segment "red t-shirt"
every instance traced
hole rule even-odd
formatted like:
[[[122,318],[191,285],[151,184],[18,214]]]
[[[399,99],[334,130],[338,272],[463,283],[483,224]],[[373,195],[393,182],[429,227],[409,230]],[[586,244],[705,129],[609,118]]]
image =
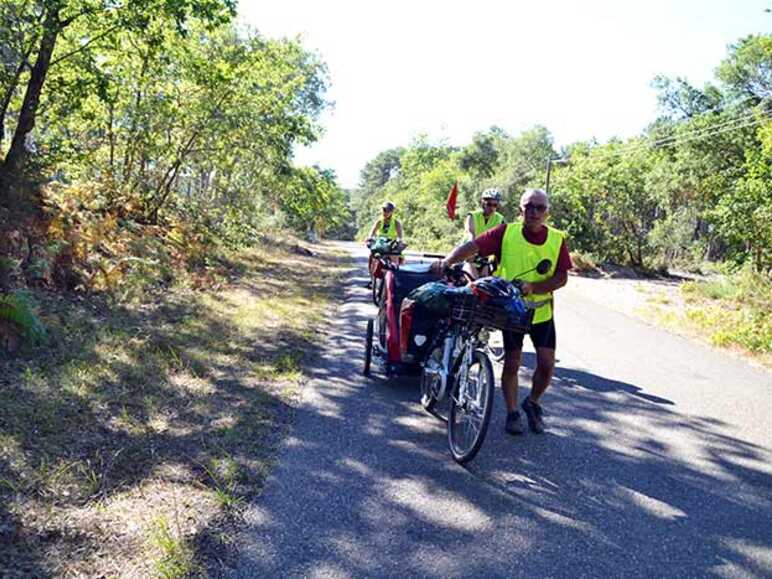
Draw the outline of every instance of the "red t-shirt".
[[[507,225],[506,223],[497,226],[485,232],[474,239],[474,243],[477,245],[479,254],[483,256],[495,255],[498,262],[501,263],[501,248]],[[573,266],[565,239],[565,237],[562,242],[555,273],[560,273],[569,271]],[[548,233],[547,227],[543,226],[541,230],[536,234],[532,234],[523,227],[523,237],[530,243],[534,245],[542,245],[546,242]]]

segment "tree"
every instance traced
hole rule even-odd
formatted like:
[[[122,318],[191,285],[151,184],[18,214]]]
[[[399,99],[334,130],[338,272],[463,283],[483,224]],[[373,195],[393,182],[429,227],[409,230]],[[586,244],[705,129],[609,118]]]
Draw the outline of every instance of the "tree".
[[[459,161],[459,165],[462,170],[470,174],[475,178],[480,179],[490,177],[494,174],[497,168],[500,153],[497,147],[497,142],[502,134],[500,130],[494,127],[488,133],[475,133],[472,143],[463,149]]]
[[[723,97],[716,88],[709,85],[703,90],[696,89],[685,79],[678,77],[674,80],[661,75],[657,75],[651,85],[658,91],[657,97],[660,105],[668,116],[674,119],[687,119],[714,109],[720,106]]]
[[[731,47],[729,56],[722,62],[717,71],[718,78],[725,83],[731,92],[738,97],[750,99],[755,104],[772,97],[772,34],[747,36]]]
[[[380,152],[375,158],[366,163],[360,174],[360,188],[366,191],[373,192],[382,187],[391,179],[397,175],[401,167],[400,158],[404,151],[403,147],[397,147]]]
[[[36,47],[25,54],[21,52],[17,57],[26,59],[34,53],[34,64],[31,68],[17,118],[16,125],[10,147],[0,166],[0,204],[7,204],[13,176],[22,172],[30,152],[28,141],[35,125],[43,88],[51,66],[106,40],[120,30],[133,29],[142,29],[153,15],[161,14],[172,20],[181,32],[188,17],[195,16],[213,22],[224,21],[234,14],[235,6],[234,0],[126,0],[120,3],[109,0],[49,0],[44,3],[40,17],[41,27]],[[55,57],[57,42],[64,31],[74,26],[79,21],[88,21],[88,35],[83,37],[78,48]],[[28,10],[36,11],[37,3],[32,3]],[[5,116],[0,118],[0,127],[5,125]]]

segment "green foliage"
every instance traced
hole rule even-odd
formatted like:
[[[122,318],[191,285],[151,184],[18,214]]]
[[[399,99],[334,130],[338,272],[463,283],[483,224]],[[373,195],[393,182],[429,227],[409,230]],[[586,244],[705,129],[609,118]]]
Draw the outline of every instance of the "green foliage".
[[[28,340],[33,343],[40,343],[46,338],[46,331],[44,326],[40,319],[35,312],[34,304],[31,297],[28,293],[21,291],[16,291],[8,294],[0,294],[0,321],[4,321],[9,322],[15,325],[25,337]]]
[[[459,182],[459,212],[462,216],[478,206],[480,190],[495,186],[505,194],[502,211],[509,222],[518,218],[518,199],[524,188],[544,186],[547,159],[569,157],[569,164],[552,164],[551,193],[551,222],[568,233],[570,247],[601,262],[610,260],[640,267],[666,270],[670,267],[701,269],[707,261],[730,260],[736,264],[751,263],[756,271],[772,270],[772,112],[767,98],[772,95],[772,35],[759,35],[740,40],[719,68],[716,82],[699,89],[680,78],[657,77],[654,82],[665,115],[651,124],[641,136],[601,144],[594,141],[576,143],[557,154],[548,130],[540,126],[512,137],[496,127],[474,135],[471,143],[458,149],[431,143],[425,136],[404,149],[385,150],[366,166],[356,198],[359,235],[364,237],[379,214],[380,203],[387,198],[397,203],[406,238],[415,247],[448,250],[462,239],[462,224],[446,220],[444,202],[454,181]]]
[[[266,228],[289,226],[301,232],[339,230],[352,221],[343,191],[336,184],[334,174],[323,169],[293,167],[293,147],[313,142],[319,136],[318,116],[327,105],[325,64],[294,40],[270,40],[230,22],[236,4],[230,0],[133,0],[117,4],[97,0],[62,0],[36,12],[37,3],[3,2],[0,19],[11,27],[0,32],[0,44],[8,61],[0,71],[0,96],[7,96],[8,108],[0,111],[0,128],[20,131],[19,109],[31,74],[23,63],[34,58],[42,34],[48,30],[56,41],[35,117],[35,154],[26,166],[41,181],[53,182],[43,192],[35,191],[28,213],[35,224],[0,234],[19,237],[47,229],[41,250],[24,261],[24,275],[39,284],[114,291],[145,279],[167,280],[173,264],[203,265],[220,244],[235,246],[255,243]],[[16,205],[0,191],[0,209]],[[21,262],[21,248],[3,259]]]
[[[757,35],[744,38],[731,47],[729,56],[718,68],[717,75],[735,95],[752,99],[756,102],[772,97],[772,42],[772,35]]]
[[[729,243],[729,257],[740,263],[747,261],[752,262],[758,271],[772,271],[772,155],[768,155],[764,150],[747,150],[748,157],[745,164],[745,175],[737,180],[733,188],[720,198],[716,207],[709,213],[718,226],[718,230]],[[768,121],[767,125],[772,126],[772,121]]]
[[[334,173],[313,168],[302,168],[294,171],[288,182],[287,191],[281,200],[281,206],[289,217],[289,222],[299,229],[305,228],[320,235],[340,227],[351,219],[342,190],[336,185]]]
[[[366,237],[374,221],[380,217],[380,204],[388,199],[397,204],[397,217],[402,223],[406,239],[413,249],[448,251],[463,239],[463,215],[479,207],[479,194],[485,188],[495,186],[504,192],[504,214],[511,219],[516,217],[519,198],[524,186],[540,184],[547,156],[555,154],[551,144],[552,140],[547,130],[539,127],[512,138],[496,127],[477,135],[470,146],[459,150],[441,143],[433,143],[425,136],[417,139],[406,148],[394,149],[380,154],[364,168],[361,181],[364,186],[359,192],[357,215],[360,239]],[[446,199],[456,179],[460,182],[457,214],[462,218],[451,221],[447,218]],[[372,175],[384,177],[379,180]],[[395,158],[397,150],[401,154]]]
[[[734,275],[709,281],[685,283],[681,288],[687,301],[687,318],[709,334],[712,343],[721,346],[737,346],[749,351],[762,354],[772,353],[772,280],[768,275],[756,273],[750,267],[746,267]]]
[[[174,579],[194,576],[199,571],[194,561],[193,551],[182,535],[179,525],[174,532],[166,517],[159,516],[154,521],[151,538],[154,545],[160,551],[161,555],[155,562],[155,569],[159,576],[165,579]]]

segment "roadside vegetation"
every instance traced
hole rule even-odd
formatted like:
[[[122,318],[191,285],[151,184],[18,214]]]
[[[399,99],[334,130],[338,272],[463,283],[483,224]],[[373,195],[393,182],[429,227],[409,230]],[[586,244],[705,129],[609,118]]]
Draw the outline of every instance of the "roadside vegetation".
[[[227,554],[230,525],[247,499],[258,495],[272,461],[274,450],[304,380],[304,368],[315,361],[326,317],[347,262],[318,246],[316,256],[298,256],[289,242],[276,246],[232,252],[219,263],[212,288],[195,289],[196,278],[179,279],[174,285],[134,303],[117,302],[103,294],[88,295],[34,290],[27,297],[46,324],[47,335],[36,345],[29,343],[0,366],[0,505],[0,568],[12,576],[151,576],[182,577],[201,572]]]
[[[313,257],[306,254],[301,240],[345,234],[351,215],[334,173],[322,167],[302,167],[293,162],[294,147],[317,140],[328,81],[325,63],[295,40],[269,39],[234,22],[234,0],[55,0],[44,2],[3,0],[0,9],[0,445],[0,576],[188,576],[202,573],[227,550],[229,525],[245,501],[259,492],[275,446],[320,341],[320,332],[344,263],[330,251],[312,244]]]
[[[653,315],[657,321],[676,331],[695,335],[715,346],[728,348],[742,353],[772,370],[772,283],[768,277],[746,268],[737,273],[728,275],[715,275],[707,280],[687,281],[680,286],[681,300],[675,304],[666,299],[653,299]]]
[[[539,126],[512,136],[496,126],[476,134],[466,146],[453,146],[422,136],[411,143],[379,153],[362,171],[360,188],[351,200],[357,212],[359,237],[365,236],[385,199],[394,201],[409,244],[445,252],[462,240],[463,219],[448,220],[445,203],[454,182],[458,181],[460,216],[479,207],[479,193],[487,187],[499,188],[505,198],[501,210],[509,221],[517,218],[519,197],[525,188],[545,188],[547,160],[550,159],[551,224],[567,232],[578,270],[589,273],[613,266],[631,267],[642,274],[661,275],[675,270],[699,275],[723,272],[723,281],[687,284],[683,292],[689,303],[688,316],[679,322],[709,334],[712,343],[756,353],[769,350],[769,302],[762,292],[769,287],[772,274],[772,77],[772,34],[739,39],[716,69],[715,81],[699,88],[680,78],[657,77],[653,81],[662,111],[640,135],[624,140],[576,142],[556,151],[549,129]],[[724,295],[715,295],[718,283]]]

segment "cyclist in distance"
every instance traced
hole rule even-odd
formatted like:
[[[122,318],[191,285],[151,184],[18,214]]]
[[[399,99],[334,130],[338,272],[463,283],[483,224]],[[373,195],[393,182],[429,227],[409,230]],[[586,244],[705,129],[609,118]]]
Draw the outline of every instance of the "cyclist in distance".
[[[544,304],[536,308],[529,335],[536,351],[537,365],[533,376],[531,394],[524,399],[521,406],[526,415],[530,429],[538,434],[544,431],[542,415],[541,398],[549,386],[554,372],[556,337],[553,315],[553,292],[566,284],[569,270],[572,266],[564,233],[545,224],[550,211],[547,193],[538,189],[528,189],[522,195],[520,201],[522,220],[509,224],[500,224],[472,240],[456,247],[448,256],[432,265],[432,269],[440,275],[449,265],[472,258],[476,253],[485,256],[496,255],[499,266],[494,275],[509,280],[535,267],[540,260],[549,259],[551,263],[549,271],[543,275],[533,271],[519,277],[523,280],[522,291],[527,300]],[[507,412],[505,431],[513,435],[523,433],[518,406],[518,370],[521,363],[524,333],[503,332],[505,355],[501,381]]]
[[[497,210],[501,203],[501,194],[496,188],[489,188],[482,192],[480,201],[481,208],[467,214],[465,222],[465,240],[470,241],[475,239],[487,231],[505,222],[504,217]],[[465,267],[474,278],[481,276],[489,275],[493,272],[491,267],[485,267],[478,271],[477,267],[472,263],[467,263]]]
[[[396,208],[394,204],[390,201],[385,201],[382,206],[382,216],[375,221],[368,236],[369,240],[378,237],[385,237],[396,240],[401,244],[403,237],[403,231],[401,222],[394,217],[394,213]]]
[[[384,237],[395,241],[398,252],[404,249],[405,245],[403,241],[403,230],[401,222],[394,216],[396,208],[395,204],[390,201],[385,201],[382,205],[382,216],[375,221],[369,233],[367,241],[369,246],[370,242],[379,237]],[[399,256],[394,255],[389,258],[393,263],[399,263]],[[369,280],[366,287],[371,287],[371,283]]]

